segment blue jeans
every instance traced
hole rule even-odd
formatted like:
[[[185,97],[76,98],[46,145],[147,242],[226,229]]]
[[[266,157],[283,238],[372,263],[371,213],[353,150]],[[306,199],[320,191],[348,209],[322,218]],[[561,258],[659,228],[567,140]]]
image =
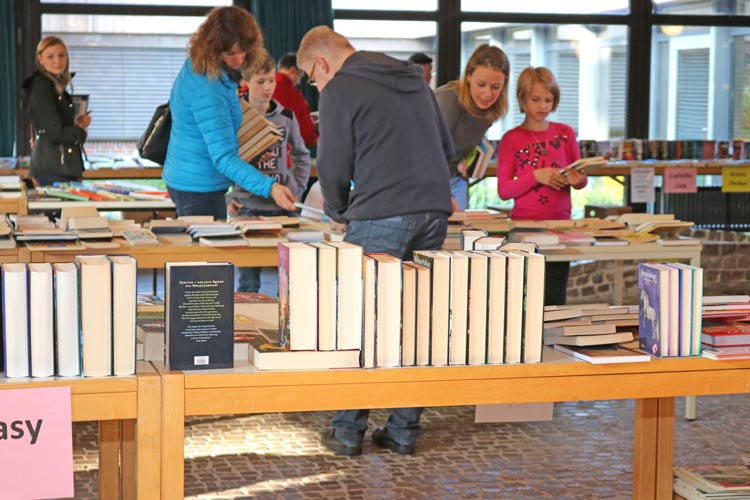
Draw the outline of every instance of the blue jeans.
[[[455,176],[450,178],[451,193],[455,200],[459,211],[465,211],[468,206],[468,186],[466,180],[459,176]]]
[[[178,190],[167,186],[168,191],[171,199],[175,205],[177,216],[204,215],[210,215],[219,220],[223,220],[227,218],[227,213],[225,195],[226,191],[202,192],[195,192]]]
[[[349,221],[345,241],[362,246],[366,253],[383,252],[405,260],[412,260],[414,250],[438,250],[444,241],[447,230],[447,214],[434,212],[426,212],[373,220]],[[406,445],[413,445],[420,432],[419,421],[423,408],[395,408],[389,410],[389,416],[386,425],[389,434],[396,442]],[[358,446],[367,428],[369,410],[344,410],[337,412],[333,420],[334,435],[337,439],[348,446]]]
[[[260,290],[261,284],[261,275],[262,267],[242,267],[238,268],[238,287],[237,291],[244,292],[251,292],[256,293]],[[239,213],[240,216],[270,216],[295,215],[285,210],[254,210],[250,208],[242,207]],[[277,268],[271,267],[267,268],[277,270]]]

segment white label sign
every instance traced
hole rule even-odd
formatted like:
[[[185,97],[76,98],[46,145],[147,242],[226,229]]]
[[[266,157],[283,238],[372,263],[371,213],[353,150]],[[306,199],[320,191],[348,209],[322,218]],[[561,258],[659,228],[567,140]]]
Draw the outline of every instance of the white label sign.
[[[631,189],[631,197],[630,201],[634,203],[653,203],[655,200],[654,175],[654,169],[651,167],[636,167],[631,169],[630,177]]]

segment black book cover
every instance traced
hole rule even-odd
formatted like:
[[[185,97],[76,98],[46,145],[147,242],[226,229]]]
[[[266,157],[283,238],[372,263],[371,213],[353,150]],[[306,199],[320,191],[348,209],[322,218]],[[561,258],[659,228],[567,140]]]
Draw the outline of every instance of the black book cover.
[[[186,370],[228,368],[233,368],[234,304],[233,300],[234,282],[234,266],[230,263],[166,263],[166,270],[166,362],[170,370]]]

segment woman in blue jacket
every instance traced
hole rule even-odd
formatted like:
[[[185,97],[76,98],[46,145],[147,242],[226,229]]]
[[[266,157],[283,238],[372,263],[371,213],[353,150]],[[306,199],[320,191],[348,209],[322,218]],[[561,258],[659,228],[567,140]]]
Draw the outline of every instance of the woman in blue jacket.
[[[243,8],[233,6],[214,9],[190,39],[188,58],[177,76],[171,92],[170,103],[172,122],[168,151],[162,174],[178,215],[212,215],[218,219],[227,219],[225,193],[234,182],[251,193],[274,200],[277,205],[287,210],[294,210],[295,197],[289,189],[264,175],[239,157],[237,133],[242,117],[234,75],[262,54],[262,35],[253,16]]]

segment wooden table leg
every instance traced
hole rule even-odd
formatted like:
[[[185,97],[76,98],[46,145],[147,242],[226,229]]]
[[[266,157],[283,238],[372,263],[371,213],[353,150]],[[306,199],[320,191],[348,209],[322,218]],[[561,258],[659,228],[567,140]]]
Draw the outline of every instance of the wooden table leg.
[[[120,466],[119,462],[120,454],[120,421],[114,420],[99,421],[99,498],[104,499],[115,499],[120,498]]]
[[[161,486],[161,500],[181,500],[184,496],[184,424],[185,420],[184,401],[184,375],[180,372],[164,372],[161,377],[162,405],[162,467],[161,476],[164,480]]]
[[[675,398],[671,397],[658,399],[658,433],[657,456],[656,491],[656,499],[668,498],[672,499],[673,483],[674,445],[674,422]]]
[[[161,379],[157,372],[146,374],[138,374],[138,417],[135,429],[136,453],[136,498],[140,500],[161,499],[161,462],[162,426],[161,403]]]
[[[121,424],[121,482],[122,500],[136,500],[136,442],[135,438],[136,432],[136,420],[131,419],[127,420],[123,420]]]
[[[639,500],[672,499],[672,479],[674,456],[674,398],[650,398],[636,400],[633,459],[633,498]]]
[[[633,500],[653,500],[656,490],[656,465],[657,455],[656,451],[658,431],[658,398],[636,399],[635,408],[633,463]]]

